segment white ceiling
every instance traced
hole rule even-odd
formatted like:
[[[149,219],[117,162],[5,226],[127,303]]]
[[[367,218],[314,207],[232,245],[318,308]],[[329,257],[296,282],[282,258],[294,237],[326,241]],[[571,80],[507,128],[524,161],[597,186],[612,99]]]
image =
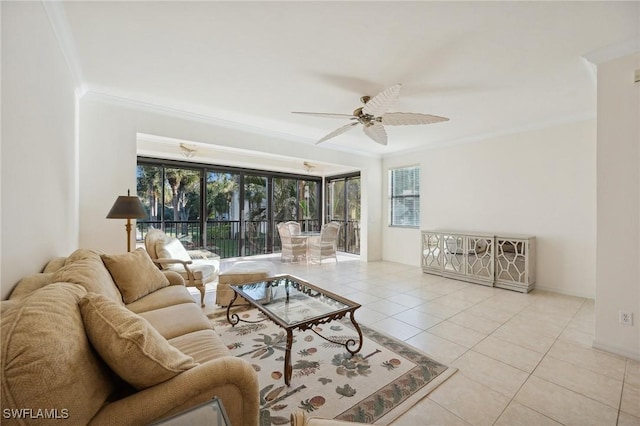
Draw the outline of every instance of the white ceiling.
[[[376,156],[481,139],[490,136],[594,117],[596,112],[595,67],[584,59],[585,55],[631,39],[639,39],[639,2],[362,2],[238,2],[88,2],[74,1],[61,3],[65,13],[78,74],[88,91],[192,112],[282,135],[309,145],[347,121],[295,115],[291,111],[350,113],[360,105],[360,95],[373,95],[398,82],[404,86],[394,111],[427,113],[449,117],[449,122],[418,126],[388,127],[389,143],[386,147],[373,143],[358,128],[322,144],[329,148],[371,153]]]

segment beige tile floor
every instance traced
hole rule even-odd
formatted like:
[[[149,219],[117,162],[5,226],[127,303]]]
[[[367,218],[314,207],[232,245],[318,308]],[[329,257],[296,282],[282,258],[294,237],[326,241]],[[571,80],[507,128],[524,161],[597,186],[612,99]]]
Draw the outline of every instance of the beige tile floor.
[[[640,425],[640,362],[591,348],[594,323],[594,300],[535,290],[527,294],[481,286],[422,273],[420,268],[388,262],[361,262],[354,257],[343,256],[337,264],[331,261],[318,265],[280,263],[279,257],[270,257],[278,272],[295,275],[363,304],[356,314],[357,321],[399,338],[420,349],[436,360],[459,369],[456,374],[395,421],[393,425]],[[206,299],[210,307],[215,299],[215,287],[210,287]]]

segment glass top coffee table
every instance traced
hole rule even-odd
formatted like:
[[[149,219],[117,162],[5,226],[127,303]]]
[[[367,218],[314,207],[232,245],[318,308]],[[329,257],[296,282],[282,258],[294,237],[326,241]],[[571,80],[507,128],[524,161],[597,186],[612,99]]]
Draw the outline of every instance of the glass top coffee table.
[[[231,308],[239,295],[263,313],[270,320],[286,330],[287,336],[284,365],[284,374],[285,384],[289,386],[292,373],[291,356],[291,348],[293,341],[293,330],[298,329],[302,331],[309,329],[324,339],[334,343],[344,345],[347,351],[353,355],[360,351],[363,341],[362,332],[354,317],[354,313],[361,305],[290,275],[280,275],[262,281],[229,287],[234,291],[234,295],[227,308],[227,319],[233,327],[240,322],[261,322],[241,320],[237,314],[231,312]],[[314,328],[315,326],[345,317],[347,313],[358,334],[358,340],[350,339],[338,342],[321,335]]]
[[[173,426],[196,425],[225,426],[232,426],[221,400],[215,397],[204,403],[200,404],[154,423],[151,425]]]

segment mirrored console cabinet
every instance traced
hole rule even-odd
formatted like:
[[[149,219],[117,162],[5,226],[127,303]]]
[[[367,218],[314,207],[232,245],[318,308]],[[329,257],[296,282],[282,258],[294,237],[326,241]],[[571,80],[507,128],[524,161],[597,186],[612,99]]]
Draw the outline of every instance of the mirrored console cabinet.
[[[489,286],[493,286],[527,293],[535,287],[535,252],[536,240],[535,236],[517,235],[499,235],[453,231],[422,231],[422,258],[421,263],[424,272]]]

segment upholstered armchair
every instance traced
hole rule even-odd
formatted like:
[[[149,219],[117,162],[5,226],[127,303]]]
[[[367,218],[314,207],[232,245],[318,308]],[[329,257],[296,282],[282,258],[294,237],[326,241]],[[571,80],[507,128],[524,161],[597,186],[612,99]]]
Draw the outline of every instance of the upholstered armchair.
[[[201,295],[201,306],[205,306],[204,300],[205,296],[206,284],[215,281],[218,276],[220,270],[219,263],[219,256],[212,254],[209,258],[199,259],[194,259],[197,251],[187,251],[178,239],[167,235],[163,231],[156,229],[150,229],[145,236],[145,247],[154,263],[162,270],[170,270],[178,273],[184,278],[186,287],[194,287],[198,289]]]
[[[308,242],[308,260],[312,262],[317,261],[321,264],[323,259],[333,258],[337,263],[337,239],[340,227],[340,224],[336,222],[331,222],[323,225],[321,229],[320,237],[310,238]]]
[[[303,237],[297,237],[292,234],[290,224],[292,222],[285,222],[277,224],[277,226],[281,242],[281,261],[291,260],[293,262],[297,261],[302,257],[306,258],[307,252],[307,240]]]

